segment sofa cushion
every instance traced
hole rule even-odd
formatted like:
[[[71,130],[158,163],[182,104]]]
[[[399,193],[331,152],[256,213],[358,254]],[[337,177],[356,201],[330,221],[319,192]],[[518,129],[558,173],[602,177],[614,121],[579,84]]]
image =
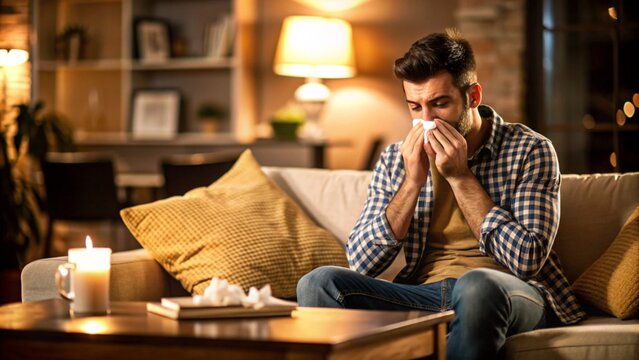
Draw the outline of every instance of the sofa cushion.
[[[367,195],[367,191],[372,175],[372,171],[314,169],[282,167],[264,167],[262,171],[306,211],[313,220],[336,236],[343,244],[347,243],[348,237],[364,207]],[[392,281],[406,264],[403,247],[391,265],[376,278]]]
[[[353,228],[365,204],[367,192],[367,188],[371,178],[371,171],[315,169],[280,167],[262,167],[263,172],[280,188],[290,196],[313,220],[336,236],[345,245],[349,234]]]
[[[546,360],[573,359],[588,360],[611,359],[639,359],[639,322],[633,320],[629,321],[622,321],[611,318],[598,318],[597,321],[585,320],[578,325],[536,330],[515,335],[508,338],[505,345],[505,359],[530,360],[542,359]]]
[[[573,284],[573,289],[578,297],[597,308],[621,319],[625,319],[635,316],[639,310],[639,207],[637,207],[613,242],[600,258],[591,265]]]
[[[210,186],[194,189],[183,195],[125,209],[121,213],[124,222],[143,247],[192,294],[202,294],[212,278],[217,276],[239,285],[246,291],[249,287],[270,284],[274,295],[282,297],[294,297],[297,280],[317,266],[328,265],[347,266],[344,248],[330,233],[314,224],[298,206],[263,173],[251,152],[247,150],[240,157],[231,170]]]
[[[639,172],[619,174],[603,174],[569,175],[562,176],[561,193],[561,219],[557,235],[553,247],[559,256],[564,273],[572,284],[594,261],[598,259],[610,245],[612,241],[619,232],[628,216],[632,213],[639,203]]]

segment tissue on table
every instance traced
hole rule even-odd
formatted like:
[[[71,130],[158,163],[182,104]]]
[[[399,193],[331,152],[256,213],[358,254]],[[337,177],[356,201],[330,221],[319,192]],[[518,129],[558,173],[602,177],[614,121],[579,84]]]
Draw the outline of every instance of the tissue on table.
[[[227,280],[221,279],[214,277],[211,281],[210,285],[206,288],[203,295],[195,295],[193,300],[195,304],[203,305],[224,306],[241,305],[245,307],[251,307],[255,309],[259,309],[267,305],[277,302],[277,300],[271,296],[271,290],[270,285],[266,285],[260,289],[254,287],[250,287],[248,297],[244,292],[240,286],[233,284],[229,284]]]
[[[436,127],[434,121],[428,121],[420,119],[413,119],[413,127],[417,125],[417,124],[421,122],[423,126],[424,130],[424,144],[428,143],[428,136],[427,134],[428,130],[433,129]]]

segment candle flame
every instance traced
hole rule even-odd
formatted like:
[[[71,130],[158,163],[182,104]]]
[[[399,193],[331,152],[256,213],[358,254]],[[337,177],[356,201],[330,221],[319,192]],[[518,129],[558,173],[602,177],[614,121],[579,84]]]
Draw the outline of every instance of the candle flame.
[[[87,235],[85,240],[86,248],[88,249],[92,249],[93,247],[93,243],[91,237],[88,235]]]

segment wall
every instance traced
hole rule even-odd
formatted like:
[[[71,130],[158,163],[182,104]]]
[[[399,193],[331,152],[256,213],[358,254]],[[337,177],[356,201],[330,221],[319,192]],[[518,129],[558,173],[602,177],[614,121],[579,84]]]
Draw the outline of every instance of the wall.
[[[453,1],[431,0],[368,0],[354,8],[339,12],[325,12],[293,0],[260,1],[257,27],[258,121],[267,122],[273,113],[291,99],[296,88],[303,83],[303,79],[278,76],[272,71],[272,63],[282,20],[288,15],[314,15],[340,17],[352,23],[358,74],[355,78],[326,81],[333,94],[322,113],[322,122],[329,140],[349,140],[350,146],[333,148],[328,152],[327,163],[330,168],[360,168],[365,161],[372,138],[382,136],[386,144],[403,139],[410,127],[410,118],[399,82],[393,77],[392,68],[395,59],[403,55],[414,41],[432,32],[441,31],[447,27],[457,26],[469,40],[475,49],[479,70],[479,80],[485,90],[484,102],[492,105],[509,121],[521,121],[523,108],[521,84],[523,41],[523,0],[465,0]]]
[[[483,102],[495,108],[506,121],[513,122],[523,122],[524,118],[523,94],[523,58],[525,46],[524,0],[460,0],[456,13],[456,25],[473,46],[477,64],[478,78],[484,89],[484,97]]]
[[[29,30],[29,17],[28,0],[2,0],[2,5],[3,9],[11,9],[11,13],[4,11],[0,14],[0,48],[16,48],[28,50]],[[7,77],[7,107],[11,108],[14,104],[28,102],[31,83],[30,78],[30,65],[28,61],[27,63],[20,65],[6,68],[4,73]],[[7,117],[13,116],[10,113]]]
[[[331,14],[317,10],[292,0],[269,0],[260,2],[257,28],[258,58],[258,114],[260,121],[266,121],[281,106],[291,99],[296,88],[303,83],[303,79],[279,76],[273,73],[272,63],[282,20],[288,15],[316,15],[340,17],[352,23],[358,75],[350,79],[328,80],[327,84],[332,92],[332,97],[326,105],[322,115],[322,123],[330,140],[350,140],[350,146],[333,148],[328,152],[327,163],[330,168],[359,168],[363,165],[372,138],[382,135],[387,143],[402,139],[411,127],[411,121],[399,81],[393,77],[392,68],[395,59],[403,55],[414,41],[432,32],[439,31],[454,24],[455,1],[418,0],[370,0],[352,9]]]

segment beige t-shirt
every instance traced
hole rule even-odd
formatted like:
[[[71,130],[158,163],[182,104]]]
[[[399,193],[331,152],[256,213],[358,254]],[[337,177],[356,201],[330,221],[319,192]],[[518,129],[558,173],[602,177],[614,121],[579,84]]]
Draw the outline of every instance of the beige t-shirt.
[[[421,269],[418,278],[418,283],[433,283],[448,278],[458,278],[468,271],[479,267],[495,269],[506,272],[510,272],[492,259],[479,253],[479,243],[472,233],[464,216],[447,181],[438,172],[435,165],[431,163],[431,173],[434,190],[434,204],[426,244],[426,252],[420,264]]]

